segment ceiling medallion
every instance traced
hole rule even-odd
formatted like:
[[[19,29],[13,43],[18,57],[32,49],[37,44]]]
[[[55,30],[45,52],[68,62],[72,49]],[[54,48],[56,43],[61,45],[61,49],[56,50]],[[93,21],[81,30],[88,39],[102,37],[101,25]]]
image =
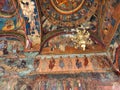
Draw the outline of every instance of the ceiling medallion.
[[[76,27],[87,20],[89,20],[91,16],[95,13],[98,8],[98,6],[99,0],[89,0],[91,1],[83,0],[41,0],[40,3],[41,11],[42,11],[44,16],[47,17],[47,18],[52,24],[61,26],[70,27],[74,27],[74,26]]]
[[[50,1],[52,5],[56,11],[62,14],[72,14],[78,11],[82,6],[85,0],[50,0]]]

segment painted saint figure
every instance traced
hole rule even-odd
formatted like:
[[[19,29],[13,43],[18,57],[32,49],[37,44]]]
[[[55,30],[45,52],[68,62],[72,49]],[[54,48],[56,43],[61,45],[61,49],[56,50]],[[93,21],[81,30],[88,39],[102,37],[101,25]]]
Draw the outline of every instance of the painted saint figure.
[[[42,59],[41,70],[45,70],[47,66],[47,61],[45,56],[43,61]]]
[[[49,69],[53,70],[52,69],[54,68],[55,64],[55,59],[52,57],[49,63]]]
[[[63,69],[65,65],[63,59],[61,55],[59,62],[59,66]]]
[[[77,55],[76,57],[76,66],[78,69],[83,66],[82,65],[82,64]]]
[[[34,65],[35,71],[37,69],[40,63],[40,59],[35,59],[34,61]]]
[[[0,49],[1,51],[4,47],[4,43],[1,39],[0,41]]]
[[[79,80],[77,80],[78,88],[78,90],[84,90],[82,88],[81,81]]]
[[[66,85],[66,89],[64,90],[72,90],[72,87],[69,80],[68,82],[67,80]]]
[[[7,41],[4,41],[4,43],[3,54],[5,55],[9,53],[7,49],[8,45]]]
[[[86,68],[87,67],[89,62],[88,61],[88,57],[87,59],[86,55],[84,55],[84,67]]]

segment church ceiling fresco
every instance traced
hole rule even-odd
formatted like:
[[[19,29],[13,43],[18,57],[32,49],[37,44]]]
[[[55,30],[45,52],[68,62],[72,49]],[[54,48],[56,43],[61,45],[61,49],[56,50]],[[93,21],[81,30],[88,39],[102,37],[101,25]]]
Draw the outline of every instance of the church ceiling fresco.
[[[76,53],[86,53],[99,52],[103,52],[107,50],[108,46],[110,43],[115,32],[116,32],[116,28],[114,27],[118,27],[117,22],[117,18],[120,18],[118,17],[114,17],[113,13],[114,9],[112,5],[112,2],[107,1],[103,1],[93,0],[88,1],[82,0],[78,1],[74,0],[74,1],[60,0],[61,1],[53,0],[42,0],[39,2],[39,1],[37,2],[41,5],[37,5],[40,7],[41,11],[39,11],[40,13],[42,25],[41,27],[43,32],[42,35],[43,38],[41,38],[41,47],[40,52],[43,54],[49,53],[56,54]],[[78,43],[76,44],[80,46],[78,48],[74,48],[77,46],[73,43],[76,43],[72,40],[72,36],[73,38],[76,37],[77,39],[77,35],[82,37],[78,38],[82,40],[78,40],[79,44]],[[61,38],[60,42],[56,39],[59,37]],[[85,34],[80,33],[78,34],[79,31],[83,32]],[[59,43],[59,46],[58,46],[54,43]],[[65,42],[66,37],[68,41],[67,43],[67,41]],[[61,48],[64,48],[64,52],[63,49],[61,52]],[[52,39],[55,42],[53,43],[52,43]],[[72,47],[69,43],[73,44]],[[110,35],[108,34],[112,32],[112,34]],[[106,10],[106,12],[103,11]],[[51,45],[51,43],[52,44],[52,48]],[[84,50],[82,49],[85,48]],[[108,37],[109,35],[109,39]],[[91,42],[92,40],[92,44]],[[54,51],[53,49],[54,47]]]
[[[114,12],[113,1],[109,2],[110,1],[103,1],[99,2],[98,0],[94,1],[95,0],[85,1],[86,0],[75,1],[59,0],[46,0],[36,1],[32,0],[25,1],[19,0],[19,2],[14,1],[13,4],[10,0],[2,2],[0,4],[4,3],[2,8],[2,5],[1,8],[1,22],[0,27],[2,31],[1,32],[1,36],[2,34],[3,33],[8,34],[7,37],[9,33],[14,33],[15,38],[16,37],[24,43],[24,51],[39,51],[39,53],[44,54],[61,54],[80,53],[84,53],[101,52],[106,51],[117,29],[119,21],[117,21],[119,17],[117,17],[113,14]],[[10,8],[14,8],[16,14],[10,14],[6,15],[8,12]],[[112,32],[111,36],[108,34]],[[25,40],[21,40],[22,37]],[[78,39],[78,41],[76,40],[74,39]],[[103,11],[106,10],[106,12]],[[19,34],[20,31],[20,36]],[[11,37],[13,36],[12,34]],[[80,36],[82,37],[77,37]],[[62,40],[57,40],[60,39]]]
[[[120,70],[120,24],[120,0],[1,0],[0,3],[0,90],[102,90],[120,90],[120,84],[119,80]]]

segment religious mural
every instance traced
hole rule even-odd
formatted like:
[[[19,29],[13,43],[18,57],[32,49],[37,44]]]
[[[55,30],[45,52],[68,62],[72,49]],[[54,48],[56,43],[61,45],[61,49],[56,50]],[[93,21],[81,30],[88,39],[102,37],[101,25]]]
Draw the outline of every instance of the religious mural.
[[[108,38],[106,37],[110,34],[107,34],[111,32],[115,33],[116,31],[117,30],[112,30],[119,25],[116,24],[117,20],[115,16],[114,18],[113,11],[114,11],[113,2],[105,2],[103,1],[99,2],[99,0],[92,0],[88,1],[82,0],[76,1],[78,0],[73,0],[69,1],[65,0],[42,0],[40,1],[41,7],[40,5],[41,11],[38,11],[41,13],[42,31],[43,32],[42,34],[43,38],[41,40],[41,47],[40,51],[42,54],[46,54],[46,52],[49,54],[63,54],[68,53],[66,54],[77,53],[86,53],[90,52],[90,53],[98,51],[97,52],[105,51],[104,50],[109,47],[108,46],[110,43],[111,38],[112,40],[113,34],[111,34],[110,38]],[[55,50],[55,53],[49,46],[51,46],[50,44],[52,44],[52,46]],[[59,43],[59,45],[53,45],[52,42],[52,41],[55,43]],[[61,36],[61,40],[56,39]],[[106,9],[108,10],[104,12],[104,9]],[[63,48],[62,51],[61,53],[61,48]],[[56,50],[57,47],[57,52]],[[62,42],[62,46],[61,44]]]
[[[41,39],[40,29],[40,25],[38,13],[37,8],[35,1],[36,0],[19,0],[23,15],[25,21],[26,33],[27,40],[26,43],[26,51],[39,51]]]
[[[120,90],[120,78],[119,80],[120,72],[120,11],[120,0],[1,0],[0,3],[0,90]]]

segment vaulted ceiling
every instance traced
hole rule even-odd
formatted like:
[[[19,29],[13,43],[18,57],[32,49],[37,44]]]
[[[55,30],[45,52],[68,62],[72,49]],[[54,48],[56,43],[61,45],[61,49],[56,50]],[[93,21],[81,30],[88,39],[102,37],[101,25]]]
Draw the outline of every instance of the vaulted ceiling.
[[[108,1],[102,0],[18,0],[20,1],[14,0],[3,0],[1,1],[0,2],[0,37],[7,37],[16,38],[24,44],[25,50],[26,51],[39,51],[41,55],[42,54],[57,54],[84,53],[101,52],[105,52],[108,48],[120,22],[120,1],[118,0],[106,0]],[[92,43],[88,42],[92,40]]]

